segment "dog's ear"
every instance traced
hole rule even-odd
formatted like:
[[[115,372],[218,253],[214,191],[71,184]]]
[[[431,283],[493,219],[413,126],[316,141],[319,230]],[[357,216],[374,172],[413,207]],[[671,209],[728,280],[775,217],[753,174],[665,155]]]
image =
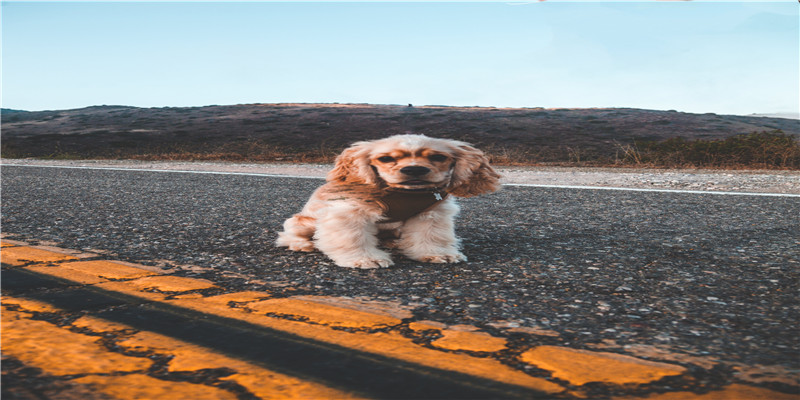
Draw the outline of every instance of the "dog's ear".
[[[461,143],[456,147],[454,152],[455,162],[450,184],[447,191],[455,196],[464,197],[470,197],[495,191],[500,187],[499,181],[500,175],[489,165],[489,161],[483,152],[465,143]]]
[[[353,183],[359,183],[373,185],[377,183],[377,177],[369,162],[370,142],[358,142],[349,147],[336,157],[334,169],[328,173],[327,178],[328,182]]]

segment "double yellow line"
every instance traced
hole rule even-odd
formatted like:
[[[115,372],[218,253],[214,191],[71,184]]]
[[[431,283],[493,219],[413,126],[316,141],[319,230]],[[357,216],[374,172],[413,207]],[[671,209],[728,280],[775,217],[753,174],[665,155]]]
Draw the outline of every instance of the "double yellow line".
[[[231,399],[246,397],[292,399],[409,398],[584,398],[592,392],[584,384],[597,383],[629,387],[687,374],[687,369],[680,365],[650,361],[612,353],[546,346],[511,351],[505,338],[493,336],[469,326],[448,326],[432,321],[414,321],[411,311],[392,303],[314,296],[275,298],[267,292],[228,292],[210,281],[167,274],[157,268],[104,259],[100,256],[3,240],[0,255],[3,268],[2,350],[4,355],[41,370],[48,376],[68,381],[87,390],[120,399]],[[786,394],[743,385],[731,385],[715,393],[732,398],[798,398]],[[648,399],[695,398],[693,393],[652,394]],[[500,361],[511,357],[518,366]]]

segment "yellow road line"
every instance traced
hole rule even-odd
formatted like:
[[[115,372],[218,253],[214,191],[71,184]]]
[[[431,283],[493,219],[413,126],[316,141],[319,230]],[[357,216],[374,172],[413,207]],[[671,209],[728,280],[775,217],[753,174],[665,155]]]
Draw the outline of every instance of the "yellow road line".
[[[166,299],[166,294],[150,291],[142,293],[143,286],[134,281],[100,283],[95,286],[108,290],[176,305],[185,308],[223,317],[236,319],[256,325],[279,330],[300,336],[361,351],[382,355],[426,366],[454,371],[549,393],[564,392],[564,387],[511,368],[494,359],[474,357],[464,354],[447,353],[434,350],[415,344],[412,340],[394,331],[382,332],[347,331],[331,328],[354,327],[385,327],[391,319],[381,315],[369,315],[350,309],[330,307],[311,309],[307,300],[281,299],[278,304],[272,304],[272,300],[249,301],[245,298],[236,298],[235,294],[227,294],[222,302],[213,296],[207,297],[189,296]],[[283,312],[303,321],[271,317],[266,314],[279,310],[276,305],[285,305]],[[180,278],[187,280],[187,288],[193,287],[191,278]],[[354,314],[358,316],[353,322],[348,321],[348,316]],[[231,307],[229,302],[238,302],[237,308]]]
[[[739,384],[733,384],[721,389],[701,394],[689,392],[675,392],[652,394],[642,397],[625,397],[621,396],[612,398],[612,400],[794,400],[798,399],[798,395],[787,394],[770,390]]]
[[[233,394],[212,386],[156,379],[147,375],[153,365],[152,355],[171,357],[167,372],[178,373],[225,368],[236,372],[218,380],[216,384],[232,382],[245,387],[251,393],[262,398],[355,398],[349,394],[272,371],[186,342],[150,332],[138,332],[129,326],[91,317],[83,317],[69,325],[59,326],[43,321],[32,320],[30,311],[59,312],[57,308],[45,304],[12,297],[3,297],[4,310],[2,314],[3,332],[2,350],[4,355],[13,357],[52,376],[79,375],[75,382],[89,385],[106,394],[122,399],[236,399]],[[122,332],[123,339],[115,342],[116,350],[111,352],[99,339],[111,332]],[[79,329],[81,333],[74,333],[73,328]]]
[[[3,246],[0,252],[0,261],[5,264],[18,266],[33,262],[40,264],[44,264],[54,262],[77,260],[77,258],[69,255],[50,251],[42,250],[26,246]]]
[[[677,376],[686,372],[686,368],[680,366],[643,360],[629,356],[610,353],[581,350],[552,346],[540,346],[522,353],[521,360],[554,372],[552,376],[580,385],[592,382],[604,382],[618,384],[642,384],[658,380],[666,376]]]
[[[530,375],[499,361],[499,353],[507,350],[507,339],[493,336],[469,326],[447,326],[433,321],[403,322],[412,314],[378,304],[361,304],[357,301],[308,296],[273,298],[266,292],[244,292],[209,295],[209,290],[219,292],[220,288],[210,281],[155,273],[152,269],[108,260],[83,260],[63,252],[43,250],[4,240],[0,258],[6,265],[137,298],[238,321],[326,343],[422,366],[455,372],[553,395],[580,396],[580,386],[590,383],[621,385],[647,385],[664,377],[686,375],[686,368],[672,363],[648,361],[624,355],[551,346],[537,346],[520,353],[516,361],[550,373],[556,381]],[[261,398],[351,398],[355,394],[280,373],[217,351],[158,333],[139,330],[127,325],[86,315],[62,326],[30,318],[38,313],[59,313],[58,306],[20,297],[3,297],[3,353],[54,376],[81,375],[75,380],[116,398],[135,398],[133,389],[126,393],[114,392],[122,384],[144,391],[135,396],[167,398],[156,394],[200,391],[191,398],[224,398],[231,393],[218,389],[226,384],[240,387]],[[225,368],[229,375],[216,378],[211,386],[157,379],[151,359],[141,355],[158,355],[169,358],[162,372],[171,374]],[[744,385],[732,385],[717,393],[756,393],[764,398],[785,399],[800,397]],[[98,339],[109,333],[117,334],[116,351],[111,351]],[[413,339],[424,333],[433,333],[440,337],[423,346]],[[72,358],[79,361],[62,363]],[[694,398],[688,392],[684,398]]]

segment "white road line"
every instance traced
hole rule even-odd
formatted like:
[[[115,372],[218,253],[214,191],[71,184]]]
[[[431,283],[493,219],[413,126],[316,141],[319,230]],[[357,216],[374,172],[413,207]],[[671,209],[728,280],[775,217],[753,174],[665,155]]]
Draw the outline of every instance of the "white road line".
[[[535,187],[540,188],[578,189],[581,190],[609,190],[624,191],[647,192],[672,193],[705,194],[744,196],[788,197],[800,197],[800,194],[767,193],[749,192],[708,191],[692,190],[666,189],[644,188],[605,187],[593,186],[554,185],[508,183],[503,186]]]
[[[795,198],[800,198],[800,194],[770,193],[744,192],[711,191],[689,190],[643,188],[610,187],[596,186],[552,185],[538,184],[506,183],[502,186],[564,189],[587,190],[603,190],[622,191],[687,194],[704,194],[738,196],[784,197]],[[150,172],[169,173],[184,173],[195,174],[218,175],[248,176],[282,178],[305,179],[316,179],[321,180],[325,178],[321,177],[257,173],[190,170],[154,169],[136,168],[110,167],[70,166],[42,165],[34,165],[0,164],[1,167],[18,167],[41,168],[74,169],[120,171]]]
[[[324,177],[318,177],[274,174],[235,172],[212,171],[192,170],[151,169],[143,168],[106,167],[72,166],[38,165],[0,164],[1,167],[17,167],[74,169],[96,170],[119,171],[149,172],[172,173],[186,173],[195,174],[218,175],[251,176],[285,178],[310,179],[324,179]]]

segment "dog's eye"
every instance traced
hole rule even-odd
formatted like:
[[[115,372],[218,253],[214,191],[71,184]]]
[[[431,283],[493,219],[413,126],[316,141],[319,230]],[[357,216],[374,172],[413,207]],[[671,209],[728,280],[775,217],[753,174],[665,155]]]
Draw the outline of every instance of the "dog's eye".
[[[393,162],[396,160],[392,157],[390,156],[381,156],[383,157],[379,157],[377,160],[383,163],[388,163]]]
[[[437,162],[442,162],[447,160],[448,158],[447,156],[440,154],[435,154],[428,157],[430,161]]]

